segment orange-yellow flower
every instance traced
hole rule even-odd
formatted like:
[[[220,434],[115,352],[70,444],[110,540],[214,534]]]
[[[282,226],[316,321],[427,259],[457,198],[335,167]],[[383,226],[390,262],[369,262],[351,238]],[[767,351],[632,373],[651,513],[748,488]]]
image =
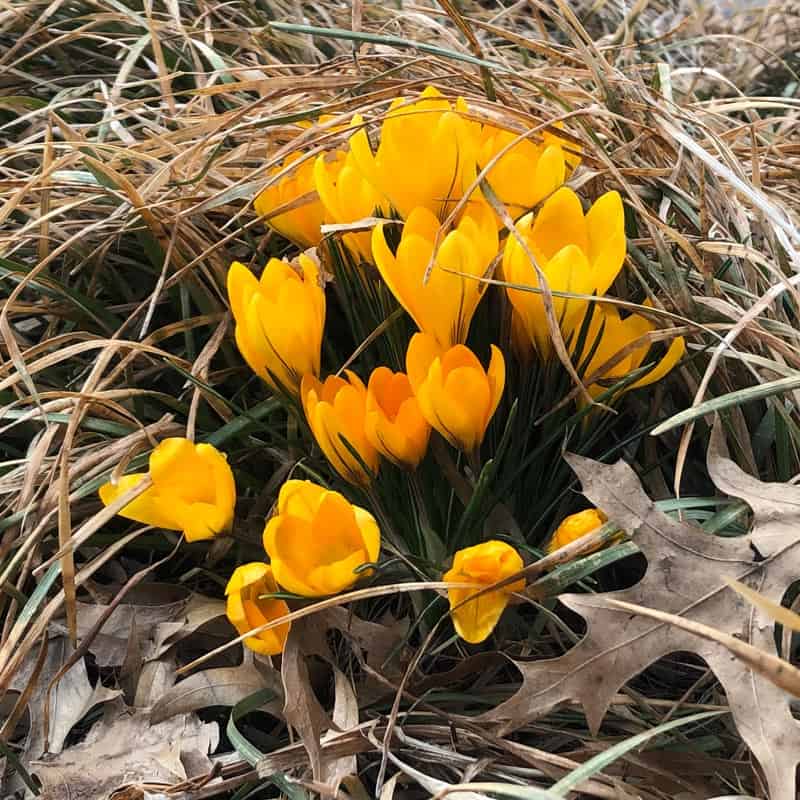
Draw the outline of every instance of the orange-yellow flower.
[[[383,225],[377,225],[372,234],[372,250],[375,263],[387,285],[398,301],[412,317],[420,330],[431,335],[445,348],[465,341],[472,318],[485,286],[477,279],[484,276],[498,252],[498,236],[495,221],[489,208],[482,204],[476,204],[462,218],[457,227],[443,237],[427,281],[425,277],[440,227],[436,216],[423,206],[414,209],[405,223],[397,253],[393,254],[386,241]]]
[[[255,562],[242,565],[235,569],[226,587],[226,613],[229,620],[241,636],[253,629],[289,614],[289,607],[282,599],[262,597],[268,594],[276,593],[278,589],[271,566],[265,563]],[[275,655],[283,651],[290,628],[291,623],[287,622],[250,636],[243,641],[244,645],[255,652],[266,655]]]
[[[533,214],[527,214],[518,221],[517,227],[546,278],[551,291],[602,295],[608,290],[623,265],[626,248],[622,200],[617,192],[608,192],[597,200],[585,216],[579,198],[568,187],[563,187],[547,199],[534,219]],[[524,322],[528,334],[541,356],[546,357],[551,353],[550,336],[541,293],[508,287],[506,294]],[[515,236],[509,234],[503,256],[503,277],[510,284],[539,288],[539,283],[534,266]],[[564,336],[569,337],[579,326],[587,307],[587,301],[553,296],[553,306]]]
[[[359,568],[377,561],[380,549],[380,530],[373,516],[366,510],[350,503],[340,494],[308,481],[290,480],[283,485],[279,495],[277,513],[267,522],[263,537],[264,547],[270,557],[275,577],[279,585],[296,594],[312,597],[334,594],[350,587],[359,579]]]
[[[379,459],[377,451],[367,438],[365,432],[366,401],[367,391],[362,381],[353,372],[346,370],[347,380],[336,376],[330,376],[322,383],[312,375],[304,376],[301,386],[301,398],[307,420],[316,440],[329,462],[345,480],[357,485],[367,485],[378,471]],[[345,444],[343,438],[357,454],[358,459]]]
[[[459,588],[448,589],[448,595],[454,626],[459,636],[470,643],[480,643],[490,635],[508,603],[511,594],[521,592],[525,586],[524,577],[500,589],[487,592],[470,601],[481,589]],[[457,551],[454,557],[452,568],[443,575],[443,581],[450,583],[473,583],[488,586],[511,576],[523,569],[523,562],[518,552],[507,543],[495,539]]]
[[[314,167],[315,186],[325,209],[327,222],[338,224],[350,224],[375,215],[382,203],[382,198],[370,182],[366,180],[356,165],[352,152],[343,153],[339,151],[332,157],[322,155],[317,158]],[[354,256],[362,261],[372,262],[371,243],[371,235],[369,231],[343,233],[342,241]],[[361,120],[356,116],[354,123]]]
[[[350,147],[356,164],[364,176],[404,219],[416,208],[423,206],[443,220],[474,179],[477,138],[473,126],[462,115],[468,112],[466,102],[460,97],[453,106],[436,88],[429,86],[413,101],[403,98],[395,98],[381,128],[378,149],[373,154],[366,131],[362,126],[350,139]]]
[[[430,427],[422,414],[417,400],[414,396],[408,377],[403,373],[394,373],[386,367],[379,367],[373,371],[368,384],[365,426],[365,432],[368,440],[381,454],[399,466],[414,469],[424,457],[428,443]]]
[[[234,262],[229,270],[227,282],[229,299],[235,322],[235,337],[239,350],[253,371],[275,388],[275,379],[286,389],[296,395],[303,374],[319,374],[321,343],[325,321],[326,303],[318,265],[307,255],[301,253],[297,269],[282,259],[270,258],[259,280],[242,263]]]
[[[518,134],[485,123],[482,127],[478,153],[478,167],[482,170],[494,157],[499,156],[498,160],[492,165],[486,177],[494,193],[506,206],[512,217],[516,217],[528,210],[559,188],[564,182],[570,170],[562,144],[562,140],[548,132],[541,133],[541,143],[528,138],[520,140],[501,155],[502,151],[519,138]]]
[[[560,523],[547,545],[547,552],[551,553],[593,531],[601,527],[607,520],[607,516],[597,508],[591,508],[568,516]],[[592,552],[600,548],[596,547]]]
[[[501,351],[492,344],[489,368],[485,369],[472,351],[462,344],[444,350],[431,335],[415,334],[412,338],[406,354],[407,373],[424,418],[454,446],[467,453],[475,452],[482,441],[488,425],[497,408],[505,383],[505,362]]]
[[[196,444],[184,438],[175,437],[163,440],[151,453],[149,459],[149,475],[153,484],[119,512],[121,516],[144,524],[169,530],[182,531],[189,542],[208,539],[230,528],[233,518],[236,495],[234,477],[225,455],[209,444]],[[101,500],[106,505],[136,486],[146,476],[143,472],[123,476],[117,483],[106,483],[98,489]]]
[[[282,164],[270,170],[270,176],[276,175],[293,163],[298,162],[296,168],[268,186],[255,198],[254,207],[257,214],[262,217],[266,217],[266,223],[281,235],[303,248],[310,248],[318,245],[322,237],[320,228],[324,221],[324,207],[316,192],[314,181],[314,163],[312,159],[299,160],[303,158],[303,153],[295,152],[286,157]],[[274,212],[286,205],[290,205],[289,209],[276,214]]]
[[[587,356],[591,354],[587,364],[581,364],[581,357],[575,358],[588,378],[625,348],[644,335],[656,329],[652,323],[640,315],[633,313],[622,320],[616,307],[609,304],[596,304],[589,323],[582,351]],[[648,343],[644,343],[627,354],[615,365],[604,370],[604,374],[595,380],[587,389],[596,398],[608,388],[642,366],[650,348]],[[648,371],[623,390],[628,391],[652,384],[665,376],[685,354],[685,340],[678,335],[670,344],[665,355],[654,363]]]

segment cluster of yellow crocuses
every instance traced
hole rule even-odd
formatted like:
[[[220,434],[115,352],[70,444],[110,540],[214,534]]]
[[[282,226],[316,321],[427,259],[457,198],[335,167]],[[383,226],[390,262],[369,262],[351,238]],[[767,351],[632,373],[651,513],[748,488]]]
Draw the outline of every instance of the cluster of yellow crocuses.
[[[299,400],[313,436],[332,467],[348,483],[367,488],[379,472],[381,458],[410,471],[424,458],[432,428],[469,457],[476,456],[505,388],[506,362],[499,346],[477,355],[466,344],[472,319],[485,293],[486,278],[501,278],[511,313],[510,327],[517,356],[552,358],[551,334],[539,283],[543,275],[553,295],[553,309],[570,354],[590,380],[589,391],[595,396],[643,364],[649,348],[645,335],[655,327],[641,315],[620,316],[615,305],[592,300],[605,295],[622,269],[626,252],[623,203],[615,190],[602,195],[586,212],[579,196],[563,184],[580,162],[579,150],[553,128],[520,135],[480,121],[462,98],[452,103],[431,86],[414,99],[396,98],[382,123],[377,146],[371,145],[365,121],[356,114],[346,132],[346,147],[315,157],[297,151],[272,170],[269,186],[255,200],[255,209],[268,225],[304,250],[293,262],[270,258],[258,279],[243,263],[232,263],[227,281],[237,346],[249,366],[278,393]],[[263,539],[269,563],[244,564],[235,570],[227,589],[229,618],[242,635],[289,613],[285,602],[274,596],[280,589],[307,597],[330,595],[351,587],[379,559],[380,531],[373,515],[338,493],[308,481],[290,480],[280,490],[276,513],[267,521]],[[382,280],[418,329],[407,346],[404,373],[380,365],[365,381],[350,370],[320,378],[320,356],[326,318],[324,224],[332,225],[349,259],[372,280]],[[152,486],[121,511],[125,517],[184,532],[188,540],[207,538],[224,530],[233,521],[234,479],[223,455],[210,446],[172,438],[159,445],[149,459]],[[448,592],[456,631],[467,641],[480,642],[490,634],[512,594],[524,588],[524,579],[476,595],[477,589],[513,576],[523,568],[522,558],[508,543],[492,540],[458,551],[443,580],[462,586]],[[665,356],[626,390],[647,384],[665,375],[684,354],[684,341],[676,337]],[[566,519],[553,538],[561,544],[603,523],[598,511]],[[262,653],[279,653],[289,630],[286,623],[248,637],[245,644]],[[130,475],[100,491],[106,504],[135,485],[141,476]],[[506,235],[498,200],[515,221],[516,231]],[[399,236],[389,235],[395,225],[401,225]]]
[[[258,630],[243,641],[250,649],[269,656],[282,652],[291,625],[288,620],[257,630],[291,614],[286,601],[275,596],[283,590],[308,598],[336,594],[349,588],[378,561],[381,539],[379,527],[372,513],[349,502],[343,495],[305,480],[288,480],[281,488],[275,513],[266,522],[262,543],[271,563],[253,562],[236,567],[226,589],[228,618],[241,635]],[[106,506],[130,491],[147,477],[152,484],[118,513],[146,525],[182,532],[188,541],[208,540],[231,529],[236,498],[234,475],[224,455],[210,444],[195,444],[184,438],[165,438],[150,454],[148,474],[135,473],[101,487],[100,496]],[[482,590],[521,571],[524,563],[516,550],[504,541],[491,540],[456,552],[451,569],[442,576],[444,581],[455,585],[448,593],[455,630],[466,642],[479,643],[490,635],[512,595],[521,592],[525,584],[523,577],[497,590]],[[551,551],[600,526],[606,520],[602,513],[591,509],[565,518],[551,539]]]

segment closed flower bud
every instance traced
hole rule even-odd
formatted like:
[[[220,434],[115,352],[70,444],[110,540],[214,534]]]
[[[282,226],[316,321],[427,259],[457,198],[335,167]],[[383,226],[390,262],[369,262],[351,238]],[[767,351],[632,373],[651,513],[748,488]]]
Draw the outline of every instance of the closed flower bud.
[[[337,492],[328,490],[309,481],[290,480],[283,485],[279,494],[277,513],[267,522],[263,537],[264,548],[269,555],[277,583],[290,592],[304,596],[313,597],[335,594],[351,587],[359,579],[359,568],[377,561],[380,549],[380,530],[373,516],[366,510],[352,504]]]
[[[363,127],[351,137],[350,146],[358,168],[366,178],[403,218],[407,219],[415,208],[423,206],[443,220],[475,177],[476,127],[463,117],[469,109],[461,97],[453,105],[435,88],[429,85],[414,102],[402,97],[394,100],[381,128],[379,146],[373,154],[366,131]]]
[[[153,484],[119,512],[121,516],[144,524],[169,530],[182,531],[189,542],[210,538],[230,528],[233,518],[236,495],[234,477],[225,455],[209,444],[195,444],[187,439],[175,437],[163,440],[152,452],[149,459],[149,475]],[[136,486],[146,475],[142,473],[124,475],[117,483],[105,483],[99,490],[100,499],[106,506]]]
[[[483,285],[480,280],[487,272],[498,251],[498,234],[491,211],[484,204],[476,204],[442,240],[426,282],[425,278],[440,228],[437,218],[427,208],[417,207],[409,216],[404,226],[397,252],[393,254],[386,241],[383,225],[377,225],[372,234],[372,250],[375,263],[389,289],[413,319],[420,331],[431,335],[445,348],[465,341],[474,312],[482,295]]]
[[[366,388],[358,376],[348,370],[346,380],[337,376],[330,376],[322,383],[312,375],[304,376],[301,387],[301,397],[307,421],[316,440],[329,462],[344,479],[355,485],[367,486],[379,469],[379,456],[374,446],[370,443],[365,434]],[[350,448],[358,454],[357,458]],[[343,439],[349,444],[349,449]]]
[[[448,588],[448,597],[454,626],[459,636],[470,643],[481,643],[491,634],[509,601],[511,595],[522,591],[526,585],[523,577],[507,586],[480,595],[474,600],[467,600],[480,592],[480,588]],[[523,560],[514,548],[502,541],[492,540],[457,551],[454,557],[452,568],[443,575],[443,581],[450,583],[473,583],[488,586],[511,576],[523,568]]]
[[[278,589],[271,566],[264,563],[255,562],[239,566],[233,573],[226,587],[226,613],[229,620],[240,635],[289,614],[289,608],[284,600],[262,596],[275,593]],[[244,645],[255,652],[265,655],[276,655],[283,651],[291,624],[287,622],[249,636],[243,641]]]
[[[254,207],[257,214],[265,218],[265,222],[282,236],[304,249],[317,246],[322,238],[320,228],[324,221],[324,207],[316,192],[314,181],[314,160],[306,159],[299,162],[296,168],[265,188],[255,199]],[[303,157],[300,152],[289,154],[282,164],[272,169],[269,175],[275,175]],[[276,214],[276,210],[289,205],[289,209]]]
[[[602,368],[603,372],[587,389],[595,398],[631,373],[640,368],[645,361],[650,347],[648,341],[634,348],[613,366],[607,368],[602,367],[635,341],[656,329],[651,322],[638,314],[632,313],[622,320],[616,307],[608,304],[596,304],[590,319],[583,349],[584,359],[591,355],[586,365],[581,364],[583,373],[587,378]],[[654,361],[650,369],[634,382],[625,387],[625,392],[652,384],[665,376],[685,354],[685,340],[678,335],[671,343],[664,356]],[[582,359],[576,356],[575,360],[580,364]]]
[[[357,167],[352,153],[337,152],[333,158],[321,154],[316,160],[314,166],[314,178],[316,188],[325,209],[326,222],[337,224],[353,223],[374,216],[380,209],[382,198],[373,186],[363,175]],[[342,234],[343,243],[357,260],[372,263],[371,234],[369,230]],[[356,117],[353,123],[360,122],[360,118]]]
[[[430,431],[430,426],[423,416],[412,390],[408,377],[403,373],[394,373],[386,367],[379,367],[373,371],[368,384],[365,429],[367,439],[381,454],[399,466],[415,469],[424,456],[427,448]]]
[[[604,295],[623,266],[626,249],[622,200],[617,192],[608,192],[597,200],[585,217],[579,198],[570,188],[563,187],[546,200],[536,217],[529,213],[519,220],[517,227],[547,280],[550,290],[585,295]],[[524,322],[528,334],[541,356],[546,358],[551,352],[550,334],[541,294],[509,287],[506,291],[513,306]],[[538,288],[539,283],[534,265],[515,236],[509,236],[504,250],[502,267],[503,277],[508,283]],[[553,304],[556,318],[560,321],[562,333],[567,338],[576,333],[584,316],[589,301],[553,296]]]
[[[565,546],[600,527],[607,522],[607,516],[597,508],[591,508],[568,516],[560,523],[547,545],[547,552],[551,553]],[[592,552],[600,548],[596,547]]]
[[[489,368],[485,369],[471,350],[462,344],[443,350],[432,336],[425,334],[417,334],[412,337],[406,356],[407,373],[422,413],[429,423],[454,446],[468,454],[477,450],[482,441],[488,425],[497,408],[505,384],[505,362],[501,351],[492,344]]]
[[[234,262],[229,270],[227,282],[228,293],[235,322],[235,338],[240,352],[253,371],[275,388],[276,379],[284,389],[297,395],[302,375],[319,373],[322,335],[325,322],[326,304],[318,266],[310,256],[301,254],[298,269],[279,259],[270,259],[259,280],[242,263]]]

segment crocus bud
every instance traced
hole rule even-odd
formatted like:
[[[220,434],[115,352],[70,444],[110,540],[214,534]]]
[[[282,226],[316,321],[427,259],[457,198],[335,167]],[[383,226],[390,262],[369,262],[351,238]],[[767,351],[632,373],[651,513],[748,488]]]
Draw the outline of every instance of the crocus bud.
[[[290,610],[284,600],[262,596],[278,592],[271,565],[255,562],[239,566],[233,573],[226,587],[226,613],[229,620],[240,635],[288,614]],[[266,655],[275,655],[283,651],[291,624],[287,622],[257,633],[245,639],[244,645],[255,652]]]
[[[119,512],[121,516],[144,524],[169,530],[182,531],[188,542],[209,539],[230,528],[233,518],[236,495],[234,477],[225,455],[209,444],[195,444],[187,439],[176,437],[163,440],[149,456],[149,474],[153,484]],[[106,506],[134,487],[145,477],[146,473],[124,475],[117,483],[107,483],[100,487],[99,496]]]
[[[319,373],[321,343],[325,321],[326,303],[318,266],[310,256],[301,254],[297,269],[282,259],[270,259],[259,280],[241,262],[231,264],[227,280],[228,292],[235,323],[235,337],[239,350],[251,369],[274,388],[277,382],[287,391],[297,394],[302,375]]]
[[[406,354],[407,373],[422,413],[429,423],[452,444],[466,453],[472,453],[480,446],[490,420],[496,411],[505,384],[505,363],[501,351],[492,344],[490,365],[486,370],[471,350],[462,344],[443,350],[432,336],[417,334],[412,337]]]
[[[454,626],[459,636],[470,643],[480,643],[490,635],[500,618],[512,593],[523,591],[525,584],[524,577],[506,586],[480,595],[475,600],[467,600],[480,592],[481,588],[448,588],[448,595]],[[513,547],[503,541],[491,540],[456,552],[451,569],[443,575],[443,581],[450,583],[472,583],[488,586],[509,577],[524,568],[522,558]]]
[[[290,480],[283,485],[279,494],[277,513],[267,522],[263,536],[264,547],[270,557],[272,568],[278,584],[291,592],[311,598],[338,593],[352,586],[359,579],[359,568],[377,561],[380,549],[380,531],[375,519],[368,511],[352,504],[338,492],[328,490],[310,481]]]

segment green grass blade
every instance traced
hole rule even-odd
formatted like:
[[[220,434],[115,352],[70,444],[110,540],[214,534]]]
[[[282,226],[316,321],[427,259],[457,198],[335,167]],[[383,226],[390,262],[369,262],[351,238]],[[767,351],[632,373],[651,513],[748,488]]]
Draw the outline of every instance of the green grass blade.
[[[708,414],[740,405],[744,403],[766,398],[785,392],[800,388],[800,374],[768,382],[733,392],[708,400],[694,407],[680,412],[659,425],[651,432],[651,436],[657,436],[676,427],[693,421]]]

